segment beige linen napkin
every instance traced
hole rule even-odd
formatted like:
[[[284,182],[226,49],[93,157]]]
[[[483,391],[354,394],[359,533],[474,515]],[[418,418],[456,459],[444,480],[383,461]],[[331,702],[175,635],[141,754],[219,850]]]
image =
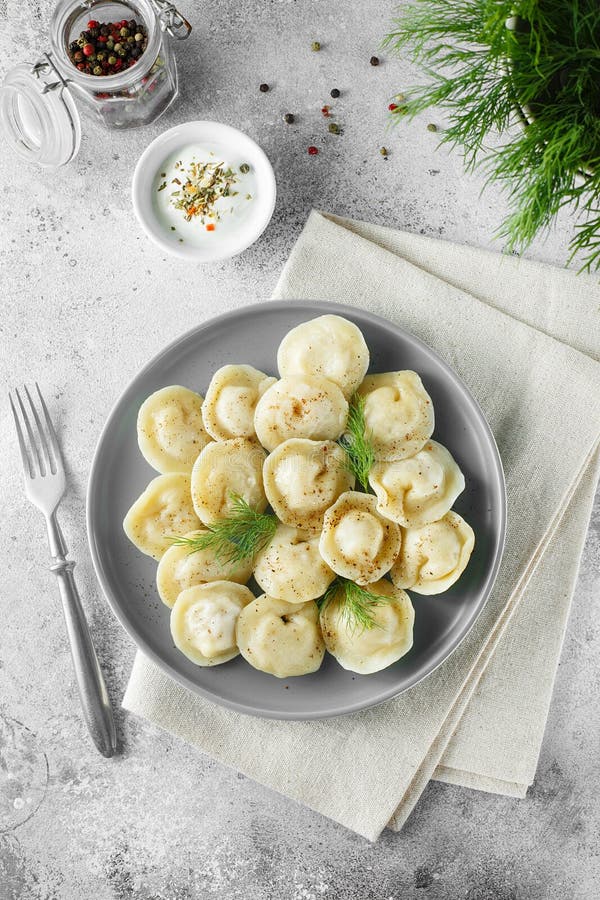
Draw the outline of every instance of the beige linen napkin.
[[[123,704],[126,708],[153,721],[225,763],[373,840],[387,824],[399,830],[430,778],[522,797],[534,776],[570,601],[597,477],[600,424],[600,290],[594,280],[549,267],[313,212],[280,278],[275,297],[334,300],[366,308],[404,326],[435,348],[467,383],[484,410],[498,441],[507,477],[508,527],[506,550],[494,591],[476,624],[456,652],[430,677],[402,696],[379,707],[343,718],[308,723],[267,721],[241,716],[187,692],[138,653]]]

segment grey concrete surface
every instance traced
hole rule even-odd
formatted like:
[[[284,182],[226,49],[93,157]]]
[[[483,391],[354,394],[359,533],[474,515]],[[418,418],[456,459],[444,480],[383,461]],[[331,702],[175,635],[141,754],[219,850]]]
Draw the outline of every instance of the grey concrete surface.
[[[111,135],[87,120],[80,154],[71,166],[53,174],[31,169],[4,152],[0,158],[0,186],[3,201],[0,258],[3,273],[0,370],[3,386],[38,378],[48,395],[68,453],[70,488],[61,517],[112,698],[119,703],[135,650],[111,615],[94,580],[84,529],[85,486],[95,442],[112,402],[137,369],[166,342],[208,316],[268,296],[311,206],[448,239],[502,249],[491,237],[506,207],[497,189],[481,193],[482,176],[463,174],[460,157],[435,148],[439,139],[425,128],[433,114],[394,132],[386,131],[387,102],[410,82],[411,67],[382,53],[379,68],[368,66],[392,15],[392,3],[324,0],[250,0],[243,4],[205,0],[184,5],[195,29],[192,39],[179,47],[181,98],[164,119],[143,131]],[[2,466],[0,479],[2,587],[0,641],[0,747],[13,778],[0,769],[0,900],[123,900],[280,900],[407,900],[420,897],[478,900],[591,900],[598,896],[600,877],[598,719],[600,632],[596,599],[600,585],[600,504],[596,509],[584,556],[536,782],[523,802],[432,783],[401,835],[386,832],[375,846],[239,776],[148,725],[118,713],[124,753],[108,763],[93,752],[81,720],[53,575],[49,572],[41,517],[23,499],[15,444],[5,402],[1,402]],[[279,193],[275,216],[263,238],[238,259],[199,269],[159,254],[136,226],[128,197],[134,162],[147,143],[164,128],[189,118],[213,118],[238,126],[258,140],[275,164]],[[2,70],[45,49],[52,0],[3,0],[0,45]],[[571,221],[565,213],[549,237],[527,252],[533,258],[562,265]],[[343,91],[336,108],[343,135],[329,135],[319,110],[334,86]],[[288,110],[298,117],[294,127],[281,122]],[[314,142],[322,151],[313,159],[305,151]],[[262,80],[273,86],[267,95],[257,91]],[[322,42],[321,54],[311,53],[311,40]],[[378,153],[382,143],[391,151],[387,162]]]

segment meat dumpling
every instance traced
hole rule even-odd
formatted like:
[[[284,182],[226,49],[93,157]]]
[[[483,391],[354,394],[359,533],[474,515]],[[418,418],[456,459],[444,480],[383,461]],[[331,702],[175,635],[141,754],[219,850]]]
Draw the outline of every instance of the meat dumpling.
[[[334,573],[321,556],[319,550],[319,532],[308,532],[283,524],[279,524],[271,541],[257,556],[255,561],[254,578],[265,593],[272,597],[294,603],[313,600],[321,596],[335,577]]]
[[[255,427],[258,440],[270,452],[286,440],[294,438],[305,438],[313,440],[335,440],[341,436],[346,426],[348,414],[348,404],[341,390],[334,382],[317,375],[291,375],[281,379],[267,389],[257,404],[255,415]]]
[[[262,595],[244,608],[238,620],[237,629],[237,641],[241,655],[255,668],[280,678],[305,675],[316,671],[320,668],[325,650],[319,623],[319,610],[313,601],[295,604]]]
[[[249,365],[226,365],[215,372],[208,387],[202,408],[202,416],[205,429],[215,440],[220,441],[239,437],[251,439],[255,438],[254,417],[256,406],[261,396],[277,380]]]
[[[408,594],[385,579],[368,586],[369,593],[388,599],[370,607],[369,611],[375,623],[371,628],[359,629],[349,622],[339,597],[334,596],[322,610],[320,618],[323,636],[327,650],[334,656],[343,668],[361,674],[370,674],[388,667],[400,659],[411,649],[413,642],[414,611]]]
[[[393,582],[397,587],[408,589],[423,595],[434,595],[444,592],[456,582],[466,568],[474,547],[475,539],[473,530],[461,516],[451,511],[438,521],[416,528],[403,529],[402,546],[399,556],[390,573]]]
[[[295,527],[313,530],[320,528],[325,511],[332,505],[340,494],[354,486],[354,476],[348,471],[345,451],[334,441],[314,441],[306,439],[291,439],[279,445],[265,460],[263,471],[266,496],[275,513],[282,522]]]
[[[144,491],[131,507],[124,519],[123,528],[128,538],[142,552],[158,560],[172,544],[172,537],[183,536],[198,529],[201,525],[192,503],[189,474],[179,473],[170,473],[157,476],[152,480]]]
[[[268,504],[264,491],[262,471],[266,453],[257,443],[243,438],[237,438],[223,441],[212,442],[202,451],[194,465],[191,478],[191,492],[194,508],[198,516],[204,524],[209,525],[218,520],[227,517],[231,512],[235,496],[239,496],[257,512],[263,512]]]
[[[190,472],[199,453],[211,439],[204,427],[202,416],[202,396],[184,387],[172,384],[155,392],[146,399],[139,409],[137,420],[137,434],[140,451],[148,463],[160,473],[179,472]]]
[[[360,585],[378,581],[391,567],[399,552],[401,539],[399,526],[383,516],[377,510],[375,496],[353,491],[349,491],[340,495],[334,504],[325,513],[319,545],[321,556],[336,573]]]
[[[302,323],[291,330],[283,339],[278,349],[277,360],[279,371],[282,377],[293,375],[320,375],[336,383],[341,389],[346,399],[350,399],[362,381],[369,365],[369,351],[361,331],[354,323],[340,316],[327,314]]]
[[[253,601],[254,597],[252,593],[247,587],[228,581],[217,581],[190,587],[180,593],[172,609],[170,619],[170,630],[176,647],[193,662],[200,666],[212,666],[225,663],[239,654],[236,639],[236,628],[239,616],[244,607]]]
[[[381,514],[405,527],[417,527],[440,519],[448,512],[465,486],[464,476],[448,450],[436,441],[430,439],[420,451],[413,456],[403,460],[374,463],[369,475],[369,482],[377,497],[377,508]]]
[[[365,378],[357,393],[364,398],[364,413],[366,429],[373,444],[377,461],[389,461],[407,458],[419,452],[432,435],[434,428],[434,415],[433,404],[419,376],[412,370],[399,371],[370,375]]]

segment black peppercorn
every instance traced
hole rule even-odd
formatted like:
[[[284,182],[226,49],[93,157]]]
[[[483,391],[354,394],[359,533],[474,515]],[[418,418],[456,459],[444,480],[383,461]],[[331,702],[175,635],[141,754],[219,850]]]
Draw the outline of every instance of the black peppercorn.
[[[284,116],[284,120],[286,124],[293,124],[295,120],[295,119],[294,115],[290,113],[286,113]]]
[[[336,99],[340,97],[340,90],[336,88],[335,88],[331,90],[330,95],[332,98]]]
[[[269,91],[269,85],[265,83],[261,83],[259,87],[259,90],[264,93]]]
[[[370,62],[371,66],[378,66],[380,61],[379,62],[379,58],[377,56],[373,56],[370,58]]]

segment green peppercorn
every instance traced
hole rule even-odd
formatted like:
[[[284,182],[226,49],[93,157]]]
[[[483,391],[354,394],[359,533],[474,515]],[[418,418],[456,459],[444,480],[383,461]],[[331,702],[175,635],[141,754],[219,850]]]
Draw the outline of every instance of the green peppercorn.
[[[427,130],[431,132],[437,132],[438,130],[437,126],[433,123],[429,123],[427,126]]]
[[[122,49],[122,44],[119,42],[114,44],[114,49],[117,53],[118,52]]]
[[[384,147],[381,147],[379,152],[383,157],[387,157],[388,156],[388,152],[387,148],[383,146]]]
[[[96,59],[100,62],[105,59],[106,54],[103,52],[101,51],[96,54]]]
[[[328,131],[333,134],[339,135],[341,132],[340,126],[336,123],[330,123],[328,126]]]
[[[102,75],[103,70],[101,66],[97,65],[93,68],[93,74],[97,76]]]
[[[117,62],[117,58],[113,55],[112,55],[108,57],[108,61],[109,65],[113,66]]]
[[[142,41],[144,37],[142,33],[141,32],[137,32],[134,37],[134,38],[136,42],[140,42]]]
[[[106,45],[107,49],[112,50],[114,47],[114,41],[110,37],[107,41],[105,47]]]
[[[250,170],[250,166],[246,163],[242,163],[239,168],[240,168],[240,172],[243,174],[247,174]]]
[[[122,37],[126,37],[125,38],[129,36],[129,29],[125,27],[124,27],[120,29],[119,33]]]
[[[321,50],[321,46],[320,42],[316,41],[312,42],[311,47],[312,51],[317,52]]]

